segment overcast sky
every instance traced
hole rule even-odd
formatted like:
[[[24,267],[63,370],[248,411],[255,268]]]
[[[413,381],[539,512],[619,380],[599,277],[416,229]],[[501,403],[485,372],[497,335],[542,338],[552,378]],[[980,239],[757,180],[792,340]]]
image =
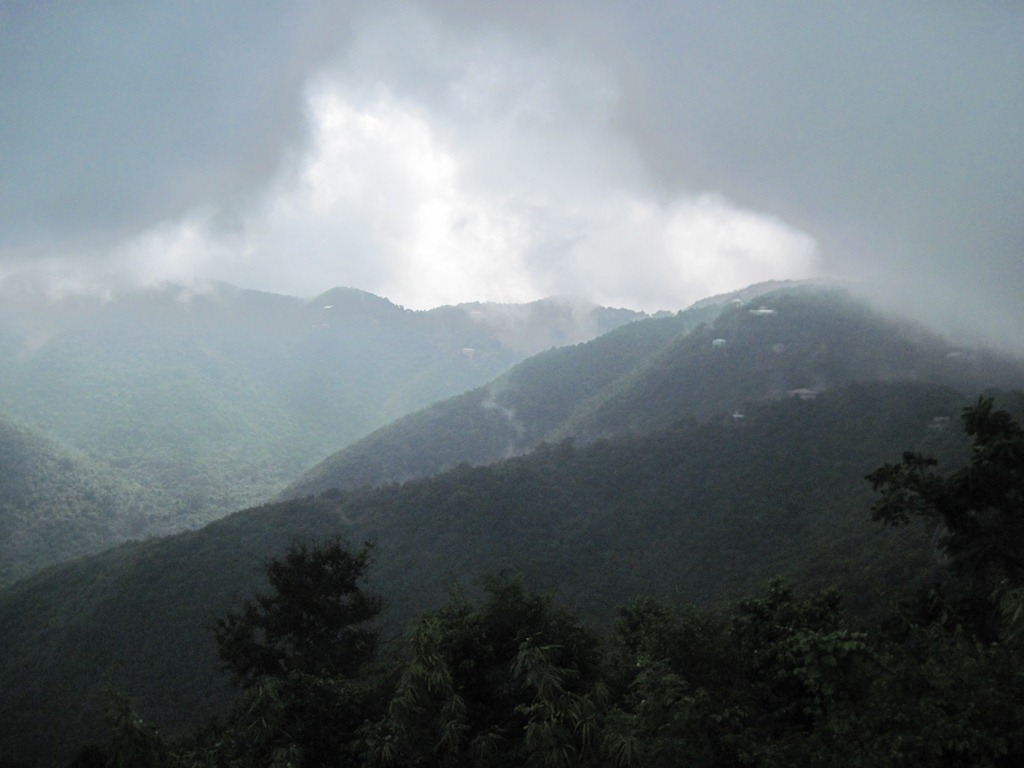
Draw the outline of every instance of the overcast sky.
[[[221,279],[243,286],[309,297],[339,284],[369,290],[416,309],[469,300],[523,301],[560,293],[645,310],[682,308],[694,300],[763,280],[831,276],[888,286],[888,299],[1024,348],[1024,190],[1024,2],[593,2],[558,0],[503,2],[62,2],[2,0],[0,4],[0,275],[35,265],[66,284],[122,281]]]

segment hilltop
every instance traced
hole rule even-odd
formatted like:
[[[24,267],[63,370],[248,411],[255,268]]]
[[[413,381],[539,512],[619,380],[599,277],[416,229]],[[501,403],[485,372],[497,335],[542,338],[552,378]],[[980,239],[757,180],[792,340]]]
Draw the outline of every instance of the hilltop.
[[[800,390],[809,398],[856,381],[914,381],[938,383],[969,394],[989,387],[1012,388],[1024,380],[1024,364],[987,351],[962,349],[918,325],[877,312],[843,291],[814,285],[782,285],[762,294],[743,293],[749,301],[724,295],[668,317],[651,318],[622,327],[592,341],[546,352],[524,361],[489,384],[404,417],[325,459],[286,489],[282,498],[427,476],[463,463],[482,465],[530,451],[543,443],[571,439],[582,445],[600,438],[646,433],[685,420],[705,421],[718,413],[741,414],[752,403],[781,400]]]

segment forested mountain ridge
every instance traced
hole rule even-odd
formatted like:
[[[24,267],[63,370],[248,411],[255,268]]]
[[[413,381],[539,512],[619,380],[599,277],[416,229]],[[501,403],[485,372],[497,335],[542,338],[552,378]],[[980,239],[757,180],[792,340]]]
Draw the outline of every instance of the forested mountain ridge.
[[[952,346],[917,328],[886,319],[832,292],[785,290],[699,319],[685,314],[627,325],[588,344],[547,352],[510,371],[500,382],[417,414],[422,433],[398,459],[419,462],[433,450],[450,471],[400,483],[370,481],[236,513],[204,528],[158,540],[125,544],[109,552],[55,566],[0,591],[0,740],[14,757],[66,761],[72,749],[101,734],[105,690],[110,684],[134,698],[142,714],[165,729],[191,728],[228,703],[229,693],[208,629],[212,614],[221,614],[262,584],[261,564],[296,542],[333,537],[376,543],[371,587],[386,598],[389,632],[445,599],[447,583],[469,590],[484,572],[517,571],[592,622],[605,622],[618,605],[640,594],[707,605],[758,589],[781,574],[808,590],[833,583],[846,588],[856,611],[870,614],[883,594],[890,603],[942,565],[936,557],[937,528],[925,524],[891,532],[870,521],[872,491],[864,476],[910,449],[938,456],[941,469],[962,463],[969,449],[955,418],[986,386],[1024,387],[1019,363]],[[474,440],[494,451],[495,464],[473,467],[458,455],[464,442]],[[477,433],[480,413],[496,417],[489,432]],[[370,477],[382,467],[379,461],[366,472],[353,463],[353,477]],[[541,441],[537,447],[512,443],[519,435]],[[444,407],[465,421],[446,422]],[[374,312],[390,312],[386,305],[370,302]],[[545,439],[578,433],[577,441]],[[391,437],[379,445],[400,451]]]
[[[722,412],[742,412],[750,403],[781,399],[801,390],[806,397],[855,381],[925,381],[972,393],[988,387],[1012,388],[1024,382],[1024,364],[981,350],[962,350],[922,328],[881,314],[842,291],[819,285],[780,285],[763,294],[744,293],[749,302],[724,296],[671,316],[638,321],[585,344],[555,349],[524,361],[489,384],[404,417],[326,459],[284,490],[283,498],[426,476],[465,462],[478,466],[531,450],[542,443],[572,439],[579,443],[618,435],[646,433],[685,419],[704,420]]]
[[[215,284],[202,291],[173,286],[96,296],[76,294],[54,299],[35,286],[10,278],[0,282],[0,397],[4,414],[118,473],[128,485],[143,485],[160,504],[148,505],[133,525],[132,535],[161,534],[190,527],[267,498],[320,458],[402,414],[488,381],[524,357],[554,345],[587,339],[643,315],[565,299],[549,299],[526,305],[475,304],[416,312],[362,291],[338,288],[308,300]],[[69,540],[68,556],[87,551]]]
[[[719,306],[707,310],[635,322],[583,344],[550,350],[527,359],[490,383],[405,416],[322,461],[284,491],[283,497],[293,497],[334,488],[348,488],[409,479],[432,474],[462,463],[484,464],[523,453],[551,435],[551,429],[567,420],[582,401],[597,394],[644,363],[678,335],[689,332],[703,320],[722,310]],[[535,406],[528,414],[523,406],[528,401]]]
[[[55,562],[92,553],[156,527],[161,523],[155,512],[161,505],[157,495],[120,477],[107,467],[65,449],[32,430],[0,415],[0,585],[4,585],[37,569]]]
[[[908,447],[962,460],[967,447],[958,430],[939,427],[969,401],[955,391],[926,384],[865,383],[839,388],[812,401],[793,399],[762,402],[738,424],[729,413],[701,425],[685,424],[645,436],[626,436],[577,448],[566,442],[488,467],[461,467],[435,477],[371,490],[330,493],[241,512],[198,531],[123,546],[100,555],[51,568],[0,593],[0,739],[25,755],[54,754],[53,723],[61,723],[65,750],[96,736],[102,720],[104,688],[110,683],[133,697],[142,713],[165,729],[192,726],[226,702],[227,680],[219,674],[207,619],[260,586],[259,564],[295,542],[339,535],[353,542],[374,540],[377,560],[370,586],[385,597],[392,634],[406,620],[443,600],[452,578],[469,589],[481,573],[516,570],[592,621],[605,621],[616,606],[642,593],[705,604],[754,590],[781,573],[807,589],[834,583],[853,588],[856,608],[869,611],[880,594],[899,595],[937,566],[931,528],[887,532],[869,521],[871,491],[863,475]]]

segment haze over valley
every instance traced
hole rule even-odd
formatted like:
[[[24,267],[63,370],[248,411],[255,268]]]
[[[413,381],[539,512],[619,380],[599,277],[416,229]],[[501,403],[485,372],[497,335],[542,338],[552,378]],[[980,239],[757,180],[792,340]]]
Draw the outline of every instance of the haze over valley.
[[[309,301],[220,285],[198,294],[178,286],[130,291],[114,298],[70,297],[56,301],[8,282],[0,287],[5,300],[0,312],[0,387],[12,442],[34,441],[39,464],[82,468],[68,476],[103,478],[104,508],[69,515],[64,502],[12,492],[13,511],[22,522],[8,530],[5,553],[2,581],[70,554],[81,554],[120,541],[195,527],[240,508],[270,498],[312,464],[397,417],[442,398],[485,383],[521,359],[553,345],[581,342],[643,314],[602,308],[579,301],[552,299],[525,305],[472,304],[420,312],[403,309],[382,298],[352,289],[334,289]],[[26,462],[35,481],[19,480],[33,488],[47,483],[46,473]],[[50,537],[73,540],[65,552],[46,541]],[[34,522],[47,532],[24,537]],[[83,499],[94,499],[95,490],[82,490]],[[83,514],[93,521],[78,531]]]

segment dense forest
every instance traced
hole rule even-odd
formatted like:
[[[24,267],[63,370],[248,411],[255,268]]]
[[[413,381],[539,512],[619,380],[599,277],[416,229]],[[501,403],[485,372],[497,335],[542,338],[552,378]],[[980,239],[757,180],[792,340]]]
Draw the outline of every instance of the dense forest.
[[[943,413],[953,417],[965,402],[956,392],[923,384],[860,384],[810,401],[787,399],[750,411],[740,425],[729,416],[704,424],[685,424],[649,436],[603,441],[580,449],[563,442],[490,467],[464,467],[416,482],[302,498],[241,512],[196,531],[134,544],[48,570],[0,592],[0,687],[0,738],[26,752],[66,749],[89,738],[102,721],[105,688],[111,684],[133,696],[141,714],[173,733],[224,710],[231,696],[207,630],[211,613],[223,613],[260,586],[258,563],[277,555],[295,541],[338,536],[354,542],[373,540],[378,561],[370,575],[372,588],[385,599],[384,630],[389,638],[426,608],[442,606],[453,582],[471,593],[480,573],[519,572],[531,589],[552,594],[591,628],[612,623],[616,608],[642,595],[671,604],[717,605],[763,590],[778,575],[807,591],[839,585],[856,616],[867,619],[910,593],[940,570],[933,525],[886,531],[868,522],[872,493],[863,476],[907,447],[937,455],[948,468],[970,456],[960,430],[934,426]],[[48,717],[63,724],[60,739],[38,725]]]
[[[523,350],[527,339],[578,341],[528,358],[478,387],[399,419],[322,461],[275,498],[190,530],[154,538],[155,524],[190,527],[176,515],[189,490],[189,462],[163,464],[182,482],[174,491],[138,469],[164,460],[125,438],[137,453],[125,467],[25,422],[0,421],[0,529],[15,546],[8,585],[0,587],[0,759],[13,766],[90,765],[806,765],[858,764],[1011,765],[1020,754],[1020,420],[1024,413],[1024,364],[983,350],[963,348],[828,288],[788,285],[708,301],[683,312],[630,322],[611,312],[612,329],[587,342],[606,312],[591,309],[583,330],[557,302],[487,327],[493,345]],[[173,421],[155,420],[171,433],[196,413],[165,366],[177,354],[232,368],[227,390],[211,375],[192,393],[209,406],[191,461],[203,463],[203,430],[218,431],[225,402],[270,434],[278,430],[241,391],[309,370],[278,371],[262,380],[219,347],[232,325],[212,332],[203,353],[160,336],[164,357],[131,386],[164,376]],[[350,360],[337,344],[378,344],[393,315],[417,323],[424,318],[359,292],[335,292],[297,310],[310,315],[344,308],[353,323],[310,357],[339,381]],[[66,328],[25,356],[27,334],[0,336],[26,366],[38,365],[77,332]],[[98,406],[132,364],[107,356],[111,375],[95,369],[83,385]],[[446,357],[419,336],[424,360],[472,366],[486,339]],[[439,323],[480,323],[490,307],[446,308]],[[311,409],[339,415],[342,393],[302,392]],[[121,545],[67,562],[48,551],[95,552],[107,536]],[[249,493],[273,494],[266,475],[254,477]],[[363,383],[388,398],[378,370]],[[233,301],[266,303],[267,296],[243,294]]]
[[[643,434],[689,418],[704,421],[720,414],[742,412],[749,404],[786,398],[792,391],[823,392],[857,381],[914,381],[945,385],[971,395],[989,388],[1015,388],[1024,383],[1024,364],[983,350],[963,350],[918,326],[880,313],[845,292],[820,286],[791,285],[749,296],[749,304],[737,299],[699,305],[675,315],[631,323],[584,344],[549,351],[526,360],[484,387],[436,404],[398,420],[322,461],[287,488],[284,498],[430,475],[462,463],[486,464],[571,437],[577,444],[624,434]]]
[[[42,565],[100,551],[115,542],[138,537],[142,533],[163,526],[170,529],[170,521],[160,519],[154,511],[164,508],[159,494],[123,477],[108,466],[56,444],[38,432],[0,416],[0,465],[3,477],[0,481],[0,586],[32,572]]]
[[[476,599],[455,591],[444,605],[417,616],[399,643],[382,643],[374,622],[382,603],[365,585],[373,550],[350,551],[338,540],[295,546],[267,567],[269,589],[215,620],[210,639],[240,690],[230,714],[184,737],[167,739],[135,713],[124,696],[110,695],[107,738],[81,748],[72,763],[79,766],[362,765],[593,766],[1017,766],[1024,760],[1024,601],[1024,430],[1010,415],[982,399],[962,415],[972,446],[969,461],[948,475],[936,474],[934,460],[913,451],[871,473],[876,521],[897,527],[927,521],[941,523],[945,568],[902,605],[890,602],[879,620],[846,613],[839,590],[811,591],[776,581],[741,601],[700,607],[641,597],[620,608],[614,620],[594,628],[513,577],[490,577]]]
[[[0,281],[0,414],[7,433],[27,430],[51,444],[47,452],[65,454],[73,466],[54,474],[47,459],[32,470],[27,455],[8,462],[0,478],[0,551],[12,553],[0,568],[0,585],[43,566],[146,535],[163,535],[194,527],[270,497],[326,455],[405,413],[487,382],[522,359],[553,346],[584,341],[644,315],[555,298],[526,305],[468,304],[415,313],[366,292],[339,288],[307,300],[214,284],[204,292],[173,286],[94,297],[71,295],[59,299],[10,278]],[[74,498],[103,497],[103,513]],[[35,474],[35,491],[25,495],[26,472]],[[99,482],[103,491],[72,491]],[[51,500],[68,496],[70,503],[60,506]]]

